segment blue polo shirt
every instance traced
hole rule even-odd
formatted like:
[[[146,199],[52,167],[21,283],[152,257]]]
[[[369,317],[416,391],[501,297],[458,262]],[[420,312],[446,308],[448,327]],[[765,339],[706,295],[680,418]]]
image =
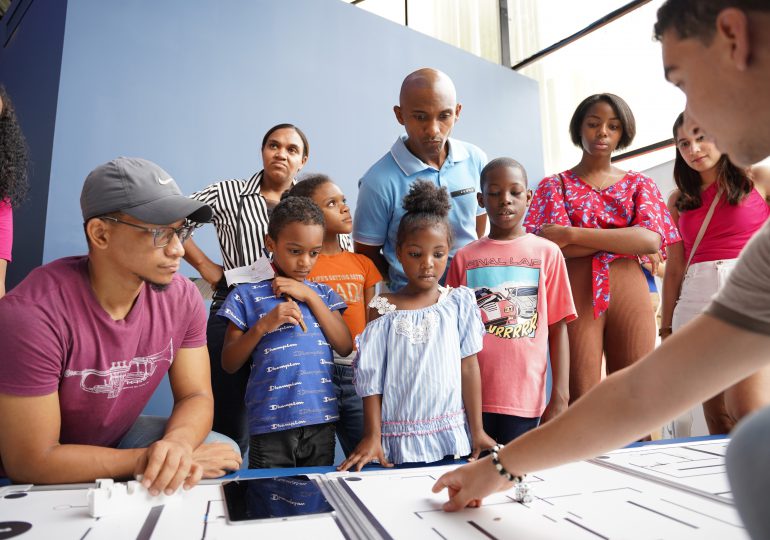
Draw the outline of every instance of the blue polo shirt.
[[[254,435],[337,421],[339,417],[337,401],[332,383],[333,363],[332,349],[310,308],[303,302],[297,302],[307,327],[307,332],[303,332],[300,327],[287,323],[264,335],[251,355],[252,365],[245,397],[250,435]],[[276,298],[272,288],[272,279],[260,282],[237,285],[230,293],[217,314],[227,319],[244,332],[286,299]],[[325,285],[305,280],[304,284],[316,292],[330,310],[343,312],[347,306],[337,293]]]
[[[383,253],[390,267],[389,276],[391,290],[397,290],[406,284],[406,279],[395,253],[396,236],[400,221],[405,212],[402,206],[403,197],[407,194],[410,186],[417,179],[431,180],[438,185],[447,187],[452,203],[449,218],[454,234],[454,245],[450,253],[450,259],[459,248],[476,239],[476,216],[486,212],[477,205],[476,193],[480,191],[480,174],[487,161],[485,153],[474,145],[450,138],[448,155],[440,170],[426,164],[411,153],[405,144],[407,137],[405,133],[396,140],[389,152],[370,168],[360,180],[354,222],[353,237],[355,241],[365,245],[383,246]]]

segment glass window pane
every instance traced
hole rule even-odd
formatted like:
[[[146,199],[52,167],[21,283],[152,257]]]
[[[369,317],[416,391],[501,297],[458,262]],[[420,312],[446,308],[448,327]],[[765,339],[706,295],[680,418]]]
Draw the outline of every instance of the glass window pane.
[[[500,62],[501,55],[499,17],[499,0],[408,0],[408,26],[412,28],[496,63]]]
[[[632,146],[623,152],[655,143],[672,137],[671,128],[676,117],[684,108],[685,96],[663,78],[660,44],[652,39],[652,29],[661,0],[653,1],[570,45],[524,68],[519,72],[540,81],[542,128],[546,171],[551,173],[563,170],[578,163],[582,150],[573,146],[569,138],[568,127],[572,114],[580,101],[591,94],[607,92],[617,94],[627,101],[635,116],[638,132]]]
[[[593,0],[589,2],[576,2],[561,0],[508,0],[508,19],[511,48],[511,62],[515,64],[577,32],[592,23],[628,3],[628,0]]]

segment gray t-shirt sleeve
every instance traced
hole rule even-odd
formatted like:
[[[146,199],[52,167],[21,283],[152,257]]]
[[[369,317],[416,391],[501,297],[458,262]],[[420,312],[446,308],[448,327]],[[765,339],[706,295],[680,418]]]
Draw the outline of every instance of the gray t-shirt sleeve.
[[[741,255],[727,282],[704,312],[723,321],[749,331],[770,335],[770,222],[767,222],[747,245]]]

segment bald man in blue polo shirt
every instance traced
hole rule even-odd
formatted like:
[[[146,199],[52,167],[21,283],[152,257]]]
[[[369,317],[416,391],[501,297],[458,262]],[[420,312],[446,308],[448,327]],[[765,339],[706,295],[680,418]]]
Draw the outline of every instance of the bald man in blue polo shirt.
[[[406,284],[406,279],[395,253],[397,228],[403,215],[402,200],[412,182],[418,179],[428,179],[440,186],[446,186],[451,196],[452,206],[449,216],[454,235],[454,245],[450,253],[450,259],[459,248],[483,235],[486,228],[486,213],[477,203],[475,194],[480,191],[479,184],[480,173],[487,161],[485,153],[476,146],[449,137],[460,114],[461,104],[457,103],[455,86],[446,74],[432,68],[424,68],[407,75],[401,86],[399,105],[394,107],[395,116],[407,133],[397,139],[390,151],[369,169],[360,180],[353,230],[354,249],[373,260],[383,275],[389,277],[391,291],[398,290]]]

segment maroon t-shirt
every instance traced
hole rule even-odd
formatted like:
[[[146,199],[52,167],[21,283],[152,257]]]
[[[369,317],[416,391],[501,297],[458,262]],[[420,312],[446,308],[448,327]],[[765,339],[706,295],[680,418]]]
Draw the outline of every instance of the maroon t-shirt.
[[[0,392],[20,396],[40,396],[58,392],[61,414],[60,442],[115,447],[134,423],[169,368],[180,348],[194,348],[206,344],[206,314],[201,295],[191,281],[177,274],[165,291],[158,292],[145,285],[125,320],[114,321],[96,300],[89,282],[86,255],[60,259],[36,269],[0,301]]]

